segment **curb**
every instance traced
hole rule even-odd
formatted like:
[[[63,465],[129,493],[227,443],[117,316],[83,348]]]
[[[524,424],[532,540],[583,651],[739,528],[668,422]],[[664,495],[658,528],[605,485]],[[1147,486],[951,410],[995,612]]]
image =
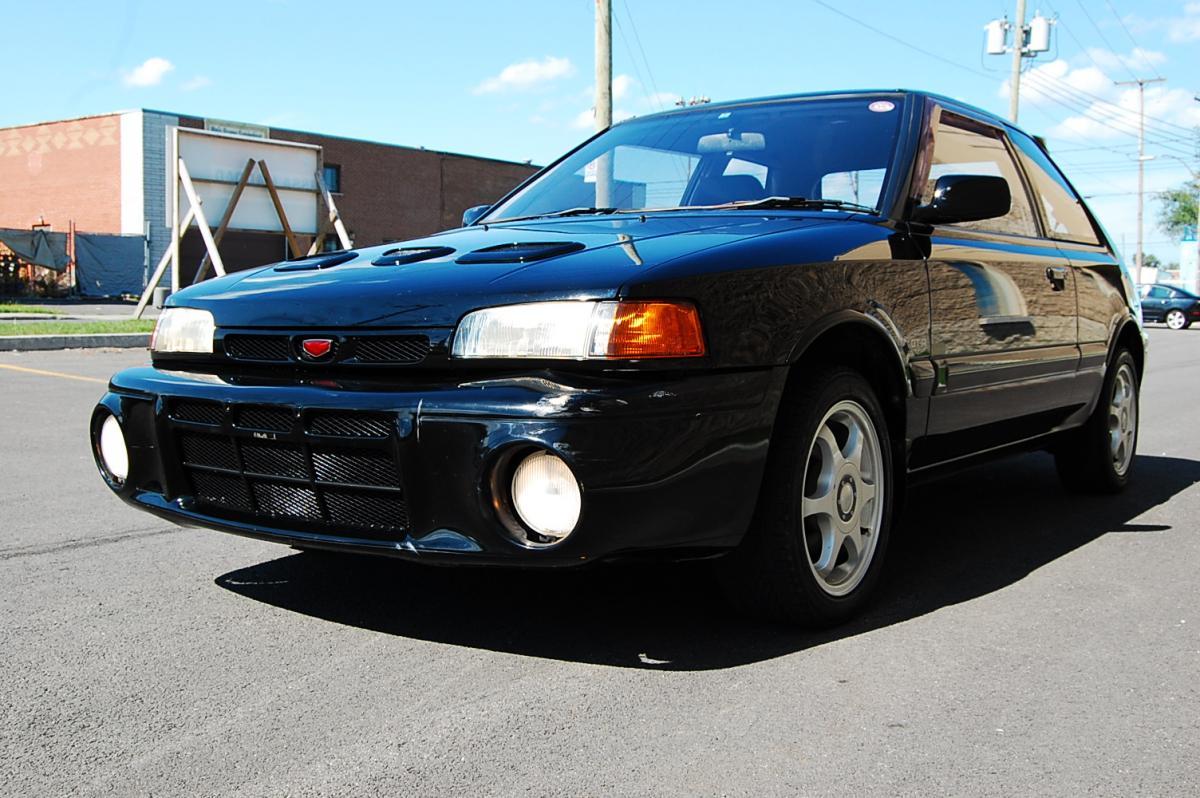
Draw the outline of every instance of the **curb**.
[[[111,348],[148,348],[151,334],[147,333],[72,334],[16,336],[0,336],[0,351],[34,351],[68,349]]]

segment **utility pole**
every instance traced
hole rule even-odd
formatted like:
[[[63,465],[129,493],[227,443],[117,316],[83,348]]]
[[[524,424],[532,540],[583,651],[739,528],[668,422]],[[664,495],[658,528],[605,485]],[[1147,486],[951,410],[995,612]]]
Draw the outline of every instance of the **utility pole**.
[[[1144,164],[1149,159],[1145,154],[1144,119],[1144,90],[1147,83],[1163,82],[1166,78],[1159,77],[1151,79],[1137,79],[1129,81],[1114,81],[1115,85],[1119,86],[1130,85],[1138,85],[1138,170],[1137,193],[1137,212],[1136,216],[1137,234],[1135,277],[1137,283],[1141,284],[1144,259],[1144,231],[1143,227],[1144,207]]]
[[[1030,20],[1029,25],[1025,24],[1026,0],[1017,0],[1015,25],[1006,19],[994,19],[983,28],[987,32],[985,50],[988,55],[1000,55],[1011,52],[1012,59],[1010,81],[1010,94],[1009,117],[1015,123],[1018,119],[1022,58],[1032,58],[1050,49],[1050,30],[1055,21],[1037,14]],[[1006,45],[1010,32],[1012,36],[1012,45]]]
[[[1018,120],[1020,81],[1024,44],[1026,0],[1017,0],[1014,42],[1012,49],[1012,61],[1010,83],[1010,99],[1009,116],[1014,125]]]
[[[597,132],[612,126],[612,29],[611,0],[595,0],[596,11],[595,24],[595,123]],[[613,167],[611,156],[607,153],[598,159],[596,166],[596,195],[595,208],[611,207]]]

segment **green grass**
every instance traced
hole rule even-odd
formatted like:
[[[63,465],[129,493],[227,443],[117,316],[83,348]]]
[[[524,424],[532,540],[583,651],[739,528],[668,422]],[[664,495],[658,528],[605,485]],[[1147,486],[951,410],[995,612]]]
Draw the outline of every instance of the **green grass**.
[[[145,320],[123,319],[124,320],[75,322],[59,321],[0,321],[0,336],[123,333],[148,332],[153,330],[154,320]]]
[[[69,311],[54,307],[41,305],[30,305],[0,302],[0,313],[14,313],[35,314],[58,315],[68,315]]]

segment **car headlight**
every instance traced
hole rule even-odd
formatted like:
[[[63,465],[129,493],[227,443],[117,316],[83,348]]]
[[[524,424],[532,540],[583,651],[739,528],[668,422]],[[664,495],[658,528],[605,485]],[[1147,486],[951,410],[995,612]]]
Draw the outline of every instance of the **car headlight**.
[[[210,312],[191,308],[167,308],[159,317],[151,341],[151,351],[162,353],[212,353],[215,328],[214,318]]]
[[[706,351],[698,311],[692,303],[675,301],[548,301],[486,308],[469,313],[460,322],[455,333],[451,353],[456,358],[614,359],[670,358],[703,356]]]

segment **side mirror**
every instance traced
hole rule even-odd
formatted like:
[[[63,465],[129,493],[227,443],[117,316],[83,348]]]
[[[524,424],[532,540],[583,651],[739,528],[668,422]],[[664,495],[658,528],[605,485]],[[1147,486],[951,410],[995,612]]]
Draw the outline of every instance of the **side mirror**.
[[[1007,182],[1002,176],[960,175],[942,175],[937,179],[930,204],[915,207],[912,216],[913,221],[931,224],[947,224],[980,220],[1005,216],[1011,208],[1011,193]]]
[[[478,205],[468,208],[463,212],[462,221],[462,226],[466,227],[471,225],[481,217],[492,206],[488,205]]]

